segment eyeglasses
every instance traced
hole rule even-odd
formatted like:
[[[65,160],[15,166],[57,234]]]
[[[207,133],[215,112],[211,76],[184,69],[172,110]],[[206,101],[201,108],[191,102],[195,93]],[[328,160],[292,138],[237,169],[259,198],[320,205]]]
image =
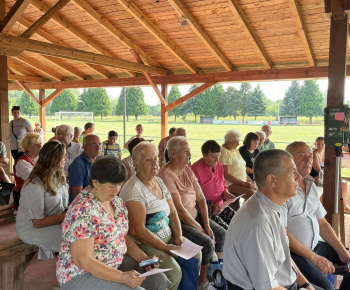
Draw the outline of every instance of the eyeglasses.
[[[93,147],[98,147],[96,146],[101,147],[102,147],[102,143],[92,143],[88,144],[85,144]]]

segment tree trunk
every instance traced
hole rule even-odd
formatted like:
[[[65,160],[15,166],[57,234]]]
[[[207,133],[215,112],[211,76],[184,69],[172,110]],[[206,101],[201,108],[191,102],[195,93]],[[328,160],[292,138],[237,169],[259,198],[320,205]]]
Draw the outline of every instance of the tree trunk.
[[[255,122],[257,117],[258,116],[255,116]]]
[[[135,120],[137,121],[138,120],[138,116],[136,114],[135,116]]]
[[[243,121],[244,123],[244,117],[246,116],[242,115]]]
[[[312,125],[312,117],[309,117],[309,124]]]
[[[175,114],[175,123],[176,121],[177,116]]]
[[[103,117],[101,113],[101,122],[103,119],[102,117]]]
[[[130,121],[128,120],[129,116],[127,114],[127,122]]]
[[[195,123],[197,123],[197,115],[195,113]]]

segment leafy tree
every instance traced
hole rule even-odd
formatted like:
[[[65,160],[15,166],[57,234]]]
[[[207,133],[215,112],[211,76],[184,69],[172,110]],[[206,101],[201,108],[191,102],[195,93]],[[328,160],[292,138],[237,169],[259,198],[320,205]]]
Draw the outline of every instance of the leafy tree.
[[[240,98],[239,91],[235,88],[233,86],[229,86],[226,91],[223,97],[221,104],[221,111],[223,116],[227,116],[231,115],[235,118],[233,119],[236,120],[240,106]]]
[[[313,80],[307,80],[309,81],[304,81],[304,82],[301,89],[300,108],[300,112],[302,116],[310,117],[309,118],[309,122],[311,126],[312,124],[312,117],[321,116],[323,115],[323,110],[325,106],[325,103],[323,95],[319,88],[318,84]]]
[[[178,88],[178,86],[172,86],[168,96],[168,102],[169,104],[173,102],[181,97],[181,93]],[[169,116],[175,116],[175,121],[176,123],[176,118],[182,115],[183,115],[183,110],[184,104],[182,104],[170,110],[168,113]]]
[[[135,120],[137,120],[138,116],[143,115],[147,115],[149,112],[149,108],[144,102],[144,97],[142,89],[138,87],[129,87],[131,88],[126,88],[126,111],[127,121],[129,116],[135,116]],[[123,92],[121,92],[116,109],[116,115],[123,115]]]
[[[251,96],[250,101],[249,111],[249,115],[254,116],[256,121],[257,116],[264,116],[266,113],[267,103],[267,99],[260,87],[260,85],[257,85],[254,89]]]
[[[223,107],[227,104],[225,104],[226,99],[224,99],[225,93],[225,91],[222,85],[220,84],[216,84],[218,85],[215,85],[209,90],[211,95],[217,103],[215,107],[216,109],[216,113],[217,119],[218,121],[219,117],[225,117],[228,115],[227,111],[223,111]]]
[[[77,98],[74,94],[72,90],[66,89],[58,96],[53,100],[51,105],[50,108],[50,113],[53,114],[56,112],[65,111],[71,112],[75,112],[77,109]]]
[[[240,97],[239,108],[240,113],[242,116],[244,122],[244,118],[246,114],[247,115],[250,109],[251,101],[250,103],[252,92],[252,86],[249,84],[251,83],[241,83],[240,89],[239,92],[239,99]]]
[[[283,99],[283,102],[280,108],[280,115],[285,116],[297,116],[299,115],[300,107],[301,87],[298,81],[292,81],[291,85],[288,88]]]
[[[206,116],[210,117],[217,116],[220,114],[220,106],[221,106],[220,102],[221,94],[217,94],[217,92],[221,90],[220,89],[216,89],[215,87],[212,88],[207,90],[203,92],[197,96],[196,100],[198,111],[198,113],[202,116]]]
[[[93,112],[95,116],[96,115],[100,115],[102,121],[102,117],[111,115],[112,111],[110,101],[106,91],[104,88],[89,88],[82,93],[81,98],[83,106],[83,111],[88,112]]]
[[[20,101],[19,103],[21,108],[21,112],[26,115],[28,115],[29,119],[30,119],[32,115],[38,115],[39,113],[39,107],[31,97],[24,91],[23,90],[21,97],[20,96]]]
[[[278,119],[280,107],[282,104],[283,100],[281,99],[279,99],[275,101],[268,99],[267,98],[267,103],[266,114],[264,115],[269,116],[277,117],[276,118],[277,121]]]
[[[149,112],[150,110],[149,114],[153,116],[160,116],[161,114],[161,106],[159,102],[158,104],[153,106],[149,106]]]
[[[195,96],[184,103],[183,110],[183,115],[189,114],[193,113],[195,116],[195,122],[197,122],[197,115],[199,114],[197,102],[197,97],[199,96]],[[192,85],[189,89],[188,93],[199,87],[198,85]]]

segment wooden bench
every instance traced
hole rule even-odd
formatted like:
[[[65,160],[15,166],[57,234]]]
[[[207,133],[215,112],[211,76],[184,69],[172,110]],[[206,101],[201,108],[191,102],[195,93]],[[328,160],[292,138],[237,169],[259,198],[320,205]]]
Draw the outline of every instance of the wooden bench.
[[[13,217],[14,216],[13,211],[10,207],[9,209],[3,210],[0,211],[0,219],[11,217]]]
[[[25,269],[37,251],[39,247],[33,245],[29,245],[24,243],[18,238],[13,238],[0,244],[0,289],[13,290],[17,290],[24,289],[24,273]]]

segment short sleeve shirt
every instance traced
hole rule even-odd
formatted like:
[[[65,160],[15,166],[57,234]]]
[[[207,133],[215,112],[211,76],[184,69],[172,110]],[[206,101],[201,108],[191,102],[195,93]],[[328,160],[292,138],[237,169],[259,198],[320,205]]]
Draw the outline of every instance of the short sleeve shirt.
[[[164,167],[159,171],[158,175],[163,181],[167,188],[169,189],[170,193],[177,193],[180,195],[182,204],[189,213],[196,219],[197,214],[196,205],[196,192],[194,188],[194,183],[198,181],[192,170],[188,167],[185,167],[183,174],[184,183],[181,182],[177,174],[166,167]]]
[[[259,150],[260,152],[266,150],[271,149],[275,149],[275,145],[272,141],[268,140],[259,148]]]
[[[311,250],[315,248],[319,240],[319,235],[320,233],[318,220],[322,219],[326,216],[326,211],[320,201],[318,196],[317,189],[312,177],[308,175],[304,180],[306,184],[306,193],[301,188],[297,187],[297,195],[291,198],[284,203],[284,206],[286,211],[287,229],[296,239],[306,247]]]
[[[202,158],[194,163],[191,167],[198,180],[198,182],[207,200],[211,201],[215,204],[219,205],[223,203],[223,193],[226,188],[223,169],[222,165],[219,161],[213,169],[207,166]]]
[[[296,280],[297,275],[295,270],[292,266],[288,238],[286,234],[283,210],[282,206],[277,205],[268,198],[261,192],[257,191],[240,209],[235,215],[232,220],[227,231],[224,246],[224,252],[225,262],[223,268],[223,276],[232,283],[244,289],[251,289],[262,290],[275,288],[279,285],[285,287],[292,285]]]
[[[4,143],[0,141],[0,158],[4,156],[4,155],[8,155],[7,154],[6,148]]]
[[[230,166],[230,174],[236,178],[240,180],[245,182],[247,181],[246,170],[246,165],[245,161],[237,149],[231,150],[229,150],[223,146],[222,145],[221,150],[220,161],[222,165],[226,165]],[[226,186],[230,186],[232,183],[226,180]]]
[[[27,120],[23,118],[20,119],[15,121],[13,120],[11,120],[9,126],[10,146],[10,150],[18,150],[18,144],[17,140],[19,140],[23,138],[27,133],[27,129],[26,128],[31,126],[31,123]],[[12,129],[13,126],[13,131]],[[16,134],[16,138],[15,136]]]
[[[69,176],[68,170],[70,165],[71,165],[75,158],[79,156],[82,152],[82,145],[79,143],[70,142],[69,146],[66,151],[66,156],[67,160],[64,167],[64,171],[67,177],[68,176]]]
[[[167,200],[171,198],[169,191],[163,182],[159,177],[154,177],[159,186],[162,192],[162,199],[156,198],[152,192],[140,181],[136,175],[135,175],[129,179],[129,181],[123,186],[119,195],[123,200],[126,204],[129,201],[134,201],[138,202],[142,204],[146,207],[146,228],[156,235],[161,239],[171,236],[172,232],[169,226],[169,219],[170,209]]]
[[[122,151],[119,144],[118,143],[112,144],[114,145],[109,145],[107,140],[102,143],[102,147],[101,154],[103,156],[110,156],[121,157],[122,155]]]
[[[62,223],[63,236],[59,258],[56,267],[56,274],[59,284],[62,285],[68,282],[74,278],[88,272],[74,264],[72,258],[70,250],[73,243],[78,240],[92,238],[94,239],[93,251],[93,255],[95,259],[110,267],[117,269],[121,263],[127,250],[125,238],[128,231],[127,209],[123,201],[118,196],[111,201],[115,211],[115,218],[111,217],[105,210],[98,199],[86,188],[77,197],[70,206]]]

